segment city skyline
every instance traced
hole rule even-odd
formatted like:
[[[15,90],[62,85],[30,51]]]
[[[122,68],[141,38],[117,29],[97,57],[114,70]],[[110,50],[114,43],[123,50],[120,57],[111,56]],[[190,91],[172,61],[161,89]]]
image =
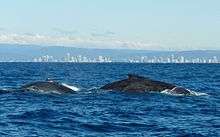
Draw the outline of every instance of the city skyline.
[[[72,55],[69,53],[67,53],[65,57],[57,59],[52,56],[48,55],[40,56],[42,57],[37,57],[33,59],[33,62],[63,62],[82,63],[112,63],[116,62],[133,63],[220,63],[220,59],[217,58],[219,57],[214,56],[211,58],[186,57],[182,56],[176,56],[173,54],[170,55],[166,57],[156,56],[152,57],[144,56],[136,56],[125,58],[123,59],[125,60],[116,60],[112,57],[98,55],[94,58],[91,58],[87,56],[79,55]]]
[[[182,51],[163,51],[141,50],[128,50],[122,49],[124,50],[112,49],[93,49],[77,48],[71,47],[49,46],[42,46],[30,45],[4,44],[0,44],[0,62],[12,62],[10,61],[19,62],[33,62],[35,58],[38,62],[40,60],[44,60],[38,58],[41,57],[46,58],[43,56],[48,56],[53,58],[48,58],[49,60],[54,59],[52,62],[64,62],[71,58],[72,62],[103,62],[98,60],[104,60],[107,62],[144,62],[142,60],[148,60],[146,62],[152,63],[155,62],[180,62],[180,60],[184,60],[185,63],[192,62],[217,62],[219,61],[209,61],[209,59],[213,60],[214,56],[220,61],[220,50],[204,50]],[[167,59],[173,55],[179,57],[178,61],[174,61],[174,59]],[[84,61],[76,61],[78,60],[83,60],[78,58],[79,55],[85,57]],[[65,59],[68,52],[69,57]],[[181,59],[182,56],[185,59]]]
[[[160,0],[156,1],[148,0],[129,1],[121,0],[104,1],[98,0],[91,1],[85,0],[64,0],[60,1],[56,0],[52,1],[48,0],[42,1],[32,0],[34,1],[25,0],[13,1],[15,0],[0,1],[0,43],[15,44],[29,44],[53,46],[65,46],[83,48],[120,49],[158,50],[173,50],[177,51],[190,50],[220,50],[220,42],[218,37],[220,34],[220,12],[219,7],[220,3],[218,0],[208,1],[202,1],[198,0],[192,1],[188,0],[184,1],[170,0],[166,1]]]

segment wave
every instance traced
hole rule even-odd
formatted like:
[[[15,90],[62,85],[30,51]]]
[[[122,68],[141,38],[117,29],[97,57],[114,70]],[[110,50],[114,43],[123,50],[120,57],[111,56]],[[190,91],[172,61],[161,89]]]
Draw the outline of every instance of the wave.
[[[22,113],[16,114],[11,114],[7,115],[8,118],[13,119],[35,119],[37,118],[42,119],[51,118],[57,115],[58,112],[52,109],[40,108],[42,109],[39,109],[28,111]]]
[[[76,86],[71,86],[65,83],[61,83],[62,85],[68,88],[73,89],[71,90],[78,92],[76,91],[80,91],[80,88],[74,87]]]
[[[163,94],[175,96],[205,96],[209,95],[206,93],[198,92],[187,89],[190,93],[189,95],[183,94],[179,94],[172,92],[170,89],[166,89],[161,92]]]
[[[0,94],[3,93],[7,93],[11,91],[10,89],[3,88],[1,89],[0,90]]]

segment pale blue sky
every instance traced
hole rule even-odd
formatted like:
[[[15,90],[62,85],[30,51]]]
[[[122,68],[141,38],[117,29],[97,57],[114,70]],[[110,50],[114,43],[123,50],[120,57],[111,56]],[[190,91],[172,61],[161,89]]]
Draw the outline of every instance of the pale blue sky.
[[[26,34],[37,34],[49,36],[59,35],[81,37],[91,37],[99,39],[101,37],[105,39],[114,39],[132,42],[139,42],[149,44],[150,46],[145,48],[144,45],[139,47],[146,49],[152,49],[152,45],[158,47],[154,49],[157,49],[161,47],[166,50],[210,49],[220,49],[220,0],[107,0],[28,0],[0,0],[0,34],[8,34],[15,33],[19,35]],[[108,48],[108,43],[105,47]]]

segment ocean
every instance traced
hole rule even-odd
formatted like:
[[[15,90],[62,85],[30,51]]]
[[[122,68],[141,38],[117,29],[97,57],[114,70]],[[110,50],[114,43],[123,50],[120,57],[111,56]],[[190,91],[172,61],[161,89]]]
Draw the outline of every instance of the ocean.
[[[198,137],[203,136],[212,137],[216,137],[220,136],[220,64],[139,64],[117,63],[78,63],[0,63],[0,102],[0,136],[9,137],[36,137],[40,136],[55,137],[67,137],[80,136],[97,137],[102,136],[127,137],[144,136],[149,137],[153,136],[158,137],[176,137]],[[188,88],[199,93],[205,93],[208,95],[194,96],[175,96],[157,93],[130,93],[115,91],[105,91],[98,89],[102,86],[110,82],[126,78],[129,73],[136,74],[154,79],[171,83]],[[48,79],[48,78],[80,88],[79,92],[71,94],[47,94],[32,92],[13,91],[9,90],[31,82]]]

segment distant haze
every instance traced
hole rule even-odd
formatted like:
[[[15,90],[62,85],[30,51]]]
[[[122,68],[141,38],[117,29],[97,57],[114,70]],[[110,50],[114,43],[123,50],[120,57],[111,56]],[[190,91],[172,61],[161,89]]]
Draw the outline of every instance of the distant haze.
[[[173,51],[196,50],[220,50],[220,13],[220,0],[186,0],[182,1],[178,0],[111,0],[107,1],[101,0],[16,0],[6,0],[0,2],[0,43],[13,44],[25,44],[55,46],[64,46],[82,48],[105,49],[128,49]]]

